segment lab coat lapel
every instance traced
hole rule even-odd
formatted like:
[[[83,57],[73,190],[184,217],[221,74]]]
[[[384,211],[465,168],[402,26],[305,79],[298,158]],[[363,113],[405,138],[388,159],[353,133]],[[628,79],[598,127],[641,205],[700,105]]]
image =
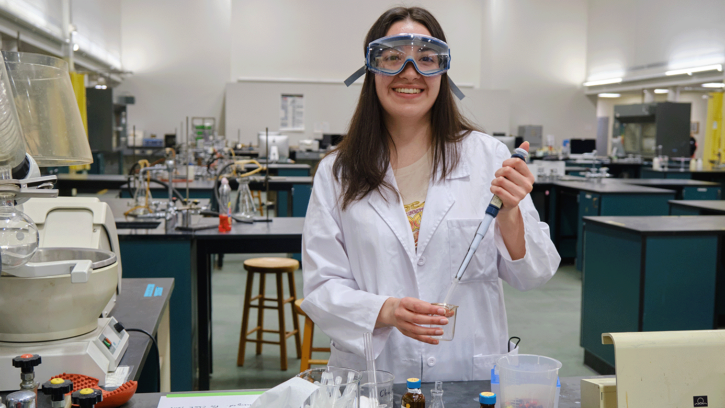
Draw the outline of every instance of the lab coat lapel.
[[[423,254],[434,233],[452,206],[455,202],[453,191],[453,186],[447,181],[454,179],[464,178],[469,176],[469,171],[467,163],[462,160],[453,172],[446,177],[446,180],[442,180],[438,177],[431,181],[429,185],[420,228],[417,255]]]
[[[387,189],[383,190],[382,194],[377,192],[373,192],[369,194],[368,202],[391,229],[407,253],[409,261],[412,262],[415,254],[415,246],[410,225],[404,211],[403,205],[397,192],[397,186],[392,169],[389,166],[385,179],[389,184],[396,188],[396,193]]]

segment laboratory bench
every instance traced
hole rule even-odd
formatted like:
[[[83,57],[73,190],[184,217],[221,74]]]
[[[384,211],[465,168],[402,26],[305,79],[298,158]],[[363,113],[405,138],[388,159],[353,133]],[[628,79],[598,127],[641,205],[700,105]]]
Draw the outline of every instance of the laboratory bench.
[[[217,230],[218,219],[192,216],[192,225],[208,225],[214,227],[193,232],[176,230],[166,231],[164,220],[155,228],[130,228],[118,229],[124,273],[128,277],[170,277],[175,279],[175,295],[171,302],[171,334],[177,341],[171,344],[171,354],[175,364],[171,387],[172,391],[200,389],[209,390],[209,376],[212,370],[211,325],[211,284],[212,256],[228,253],[297,253],[301,252],[303,217],[276,217],[270,222],[259,222],[252,224],[234,223],[231,232],[221,233]],[[108,202],[118,222],[126,220],[121,213],[130,207],[131,199],[102,198],[102,202]]]
[[[692,171],[688,169],[683,170],[679,168],[669,168],[666,170],[655,170],[651,168],[643,168],[641,177],[644,178],[689,179],[714,182],[720,184],[721,188],[725,190],[725,169],[698,170]]]
[[[583,217],[583,272],[582,276],[581,345],[585,351],[585,363],[603,375],[614,373],[614,348],[602,344],[601,334],[611,332],[661,331],[682,330],[709,330],[725,323],[725,276],[721,257],[725,232],[725,216],[644,216],[640,217]]]
[[[674,199],[676,192],[672,190],[626,184],[616,179],[599,182],[589,181],[554,181],[549,193],[548,216],[547,220],[549,224],[551,237],[562,258],[569,259],[575,258],[577,270],[582,270],[582,236],[583,217],[587,216],[658,215],[669,215],[668,200]]]
[[[721,197],[721,186],[717,183],[705,181],[688,179],[677,179],[671,178],[661,179],[652,178],[648,179],[609,179],[629,184],[650,187],[667,189],[676,191],[676,199],[681,200],[719,200]]]
[[[308,176],[269,176],[269,191],[277,192],[277,216],[282,217],[290,216],[297,217],[305,217],[311,193],[312,177]],[[209,199],[215,202],[214,187],[214,181],[208,180],[196,180],[188,183],[189,199]],[[168,187],[152,182],[150,187],[151,195],[156,199],[166,199],[168,195]],[[250,176],[249,190],[266,191],[265,178],[261,176]],[[174,182],[174,187],[182,196],[186,197],[187,182]],[[120,187],[120,198],[132,198],[128,185],[123,183]],[[229,178],[229,184],[233,192],[237,190],[238,183],[235,178]]]
[[[443,400],[446,408],[464,408],[479,407],[478,396],[481,392],[491,391],[490,381],[471,381],[443,382]],[[581,393],[580,384],[582,379],[599,377],[560,377],[561,389],[558,408],[581,408]],[[148,393],[146,394],[137,394],[127,403],[119,408],[156,408],[162,396],[168,393]],[[400,408],[400,402],[406,390],[406,384],[395,384],[393,388],[394,395],[393,399],[395,408]],[[430,391],[435,384],[423,382],[421,389],[426,398],[426,405],[430,406],[432,401]],[[49,408],[48,404],[38,408]],[[184,393],[173,393],[178,396]]]
[[[725,215],[725,200],[669,200],[670,210],[670,215]]]

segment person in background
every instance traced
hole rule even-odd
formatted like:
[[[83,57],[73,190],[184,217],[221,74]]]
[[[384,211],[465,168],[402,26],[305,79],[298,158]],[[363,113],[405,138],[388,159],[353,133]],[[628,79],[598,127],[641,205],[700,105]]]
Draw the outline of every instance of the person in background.
[[[458,111],[453,92],[459,93],[447,74],[451,57],[443,30],[432,14],[425,9],[397,7],[384,12],[368,31],[365,42],[366,67],[357,72],[365,75],[358,104],[346,136],[336,150],[319,163],[304,228],[302,258],[305,299],[301,307],[332,340],[329,365],[364,370],[363,333],[372,332],[377,368],[393,373],[397,382],[403,382],[409,377],[443,381],[488,379],[495,360],[508,352],[509,340],[501,279],[520,290],[529,290],[545,284],[554,274],[561,260],[530,198],[534,177],[524,161],[512,158],[504,144],[480,131]],[[454,305],[459,306],[454,341],[442,342],[434,338],[448,322],[444,308],[430,304],[442,300],[466,252],[493,193],[505,203],[477,251],[455,293]]]

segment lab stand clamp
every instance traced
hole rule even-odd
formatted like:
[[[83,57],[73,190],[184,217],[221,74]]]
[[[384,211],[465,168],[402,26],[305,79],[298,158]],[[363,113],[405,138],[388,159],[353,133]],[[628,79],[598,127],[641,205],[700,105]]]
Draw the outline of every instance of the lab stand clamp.
[[[53,189],[53,184],[58,180],[56,175],[28,178],[22,180],[10,179],[0,180],[0,196],[8,195],[18,199],[41,198],[53,198],[58,196],[58,190]]]

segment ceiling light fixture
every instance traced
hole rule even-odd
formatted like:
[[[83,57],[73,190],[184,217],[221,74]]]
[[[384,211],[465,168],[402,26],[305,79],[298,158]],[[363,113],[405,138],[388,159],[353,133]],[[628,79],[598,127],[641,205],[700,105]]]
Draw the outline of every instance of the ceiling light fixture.
[[[665,94],[669,93],[669,90],[667,89],[655,89],[654,92],[656,94]]]
[[[725,83],[703,83],[701,86],[705,88],[725,88]]]
[[[710,65],[690,68],[673,70],[664,72],[668,76],[677,75],[681,75],[686,74],[690,75],[693,73],[697,72],[714,71],[712,70],[722,71],[722,64],[717,64],[713,65]]]
[[[585,82],[583,85],[586,86],[594,86],[619,83],[623,82],[621,77],[619,78],[613,78],[598,80]]]
[[[618,98],[622,95],[618,93],[599,93],[598,96],[604,98]]]

